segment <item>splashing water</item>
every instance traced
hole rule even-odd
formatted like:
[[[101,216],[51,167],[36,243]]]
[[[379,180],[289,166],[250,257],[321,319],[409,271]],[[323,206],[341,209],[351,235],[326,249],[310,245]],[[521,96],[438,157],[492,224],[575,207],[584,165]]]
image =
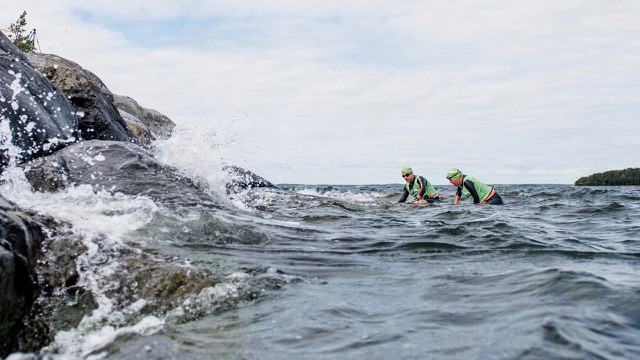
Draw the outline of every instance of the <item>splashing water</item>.
[[[241,165],[246,162],[246,154],[251,151],[251,145],[242,140],[238,133],[238,125],[233,118],[223,118],[217,121],[211,120],[202,120],[186,121],[177,125],[169,139],[155,141],[154,148],[158,159],[168,165],[178,168],[184,174],[200,180],[208,184],[210,188],[221,194],[225,193],[224,188],[226,172],[221,169],[228,165]]]

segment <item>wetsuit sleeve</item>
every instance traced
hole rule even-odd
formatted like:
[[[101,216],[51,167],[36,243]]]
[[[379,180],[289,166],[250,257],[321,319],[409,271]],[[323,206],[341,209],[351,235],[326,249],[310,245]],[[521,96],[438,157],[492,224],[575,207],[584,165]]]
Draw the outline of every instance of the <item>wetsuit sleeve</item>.
[[[466,189],[467,189],[473,198],[474,203],[479,203],[480,201],[479,196],[476,191],[473,183],[471,180],[467,180],[463,182]]]
[[[426,192],[426,180],[424,177],[420,176],[418,177],[418,181],[420,185],[420,189],[417,197],[416,198],[424,199],[424,195]]]
[[[403,187],[403,191],[400,200],[397,202],[402,203],[404,203],[406,200],[409,194],[406,188],[407,187]]]
[[[457,189],[456,196],[461,197],[462,195],[462,189],[461,187],[457,187]]]

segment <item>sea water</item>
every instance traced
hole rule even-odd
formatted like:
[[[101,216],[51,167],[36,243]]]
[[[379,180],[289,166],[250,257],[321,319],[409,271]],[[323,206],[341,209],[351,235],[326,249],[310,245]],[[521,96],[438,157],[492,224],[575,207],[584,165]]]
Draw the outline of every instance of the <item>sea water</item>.
[[[116,356],[130,358],[138,356],[144,345],[151,345],[153,354],[178,358],[338,358],[353,359],[434,358],[634,358],[640,355],[640,207],[640,189],[636,187],[616,188],[581,188],[547,185],[498,186],[507,204],[502,206],[453,205],[447,202],[433,206],[398,205],[399,186],[287,186],[280,190],[258,190],[250,197],[257,200],[251,216],[265,237],[257,241],[217,241],[205,234],[196,245],[187,240],[179,245],[196,253],[232,259],[239,269],[265,269],[299,279],[272,290],[266,298],[184,324],[168,327],[160,334],[124,342]],[[439,193],[453,195],[450,187],[437,187]]]
[[[187,164],[180,169],[192,178],[212,184],[212,198],[221,205],[216,209],[169,207],[142,196],[135,197],[77,186],[55,194],[33,193],[15,167],[6,172],[1,193],[20,205],[71,223],[76,232],[84,237],[88,250],[82,258],[81,285],[95,292],[99,308],[85,317],[77,328],[59,332],[53,343],[39,354],[53,358],[126,359],[274,359],[293,358],[316,359],[413,359],[610,358],[631,359],[640,357],[640,187],[575,187],[567,185],[495,185],[505,202],[503,206],[474,205],[468,200],[453,206],[453,186],[435,186],[446,201],[433,205],[399,204],[401,184],[349,186],[281,184],[278,189],[255,189],[231,195],[215,189],[222,179],[213,168],[199,174],[202,168]],[[186,305],[205,308],[197,316],[175,319],[181,308],[164,314],[145,314],[139,301],[124,309],[99,291],[112,270],[108,257],[122,249],[139,247],[156,249],[188,267],[209,269],[225,279]],[[179,156],[174,158],[158,155],[171,165],[186,164]]]

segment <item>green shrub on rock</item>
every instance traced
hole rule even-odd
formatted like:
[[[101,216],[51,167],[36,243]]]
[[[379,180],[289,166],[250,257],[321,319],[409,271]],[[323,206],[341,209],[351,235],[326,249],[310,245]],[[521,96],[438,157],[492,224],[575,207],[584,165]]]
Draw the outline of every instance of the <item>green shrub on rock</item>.
[[[12,41],[21,51],[29,53],[35,51],[35,29],[28,33],[26,32],[25,28],[27,24],[26,19],[27,12],[25,10],[17,21],[9,27],[10,34],[8,36]]]

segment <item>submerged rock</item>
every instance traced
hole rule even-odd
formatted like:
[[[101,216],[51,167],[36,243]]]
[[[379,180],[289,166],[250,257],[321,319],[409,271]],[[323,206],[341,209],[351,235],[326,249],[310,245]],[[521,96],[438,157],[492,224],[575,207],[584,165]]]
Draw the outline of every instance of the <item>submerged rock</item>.
[[[227,193],[237,193],[238,191],[256,188],[277,188],[277,186],[262,177],[261,177],[250,171],[237,166],[226,166],[222,169],[229,174],[230,179],[226,185]]]
[[[0,171],[8,165],[11,157],[18,162],[32,159],[52,152],[65,146],[69,143],[78,140],[78,124],[75,112],[65,95],[59,92],[50,81],[40,74],[32,65],[25,56],[5,35],[0,32]]]
[[[23,333],[20,338],[19,351],[36,352],[51,342],[59,331],[72,329],[78,326],[82,319],[98,307],[92,292],[77,284],[81,277],[79,270],[78,260],[87,250],[82,237],[73,233],[72,229],[66,224],[60,223],[51,218],[47,218],[46,230],[47,236],[42,245],[36,268],[38,279],[39,296],[34,303]]]
[[[109,278],[104,279],[106,283],[118,285],[105,288],[105,295],[117,302],[119,308],[128,308],[134,303],[141,300],[143,305],[140,310],[147,314],[163,314],[177,307],[187,298],[201,292],[204,288],[215,285],[221,279],[205,269],[190,267],[171,259],[160,253],[151,249],[139,252],[132,251],[128,249],[121,249],[117,261],[117,269]]]
[[[86,140],[97,139],[130,142],[138,143],[138,139],[126,125],[124,120],[113,103],[113,95],[106,86],[97,76],[73,62],[52,54],[30,53],[26,56],[36,68],[50,79],[53,84],[65,94],[73,106],[75,113],[79,115],[78,126],[82,138]]]
[[[0,356],[3,357],[14,351],[37,351],[50,342],[57,331],[77,326],[82,317],[97,307],[90,292],[77,286],[79,276],[76,260],[80,254],[86,251],[80,237],[67,230],[52,218],[23,210],[0,195]]]

